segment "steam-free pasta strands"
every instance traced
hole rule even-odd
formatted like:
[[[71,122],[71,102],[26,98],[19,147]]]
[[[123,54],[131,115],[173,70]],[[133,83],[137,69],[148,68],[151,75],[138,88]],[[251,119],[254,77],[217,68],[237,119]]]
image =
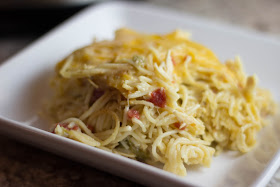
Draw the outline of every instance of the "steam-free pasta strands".
[[[53,86],[56,93],[55,97],[51,100],[49,108],[50,114],[57,123],[54,133],[73,139],[89,145],[134,159],[149,163],[159,162],[163,164],[163,169],[183,176],[187,174],[185,165],[199,164],[209,168],[213,155],[228,149],[244,152],[250,151],[255,145],[257,132],[267,124],[267,118],[276,112],[276,106],[269,91],[258,88],[256,75],[247,76],[243,70],[241,61],[238,57],[223,64],[218,59],[213,52],[205,47],[190,40],[188,33],[178,30],[165,35],[142,34],[128,29],[121,29],[116,32],[115,39],[110,41],[96,41],[90,45],[75,51],[56,65],[56,75],[53,80]]]

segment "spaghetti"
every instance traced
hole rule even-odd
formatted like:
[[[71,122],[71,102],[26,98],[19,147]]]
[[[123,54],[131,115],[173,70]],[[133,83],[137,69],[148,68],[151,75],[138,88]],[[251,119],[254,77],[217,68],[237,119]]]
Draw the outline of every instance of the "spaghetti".
[[[165,35],[153,35],[143,34],[127,29],[116,30],[115,39],[111,41],[95,41],[90,45],[74,52],[56,65],[56,75],[51,83],[55,91],[55,95],[49,107],[50,114],[56,123],[53,133],[96,147],[134,159],[149,163],[159,162],[164,164],[163,169],[182,176],[186,175],[186,165],[200,164],[209,167],[214,154],[226,149],[248,152],[253,148],[256,142],[256,134],[267,122],[267,117],[275,113],[276,107],[269,92],[258,87],[256,76],[248,76],[244,73],[240,59],[230,60],[223,64],[218,60],[214,53],[205,47],[190,40],[188,33],[178,30]]]

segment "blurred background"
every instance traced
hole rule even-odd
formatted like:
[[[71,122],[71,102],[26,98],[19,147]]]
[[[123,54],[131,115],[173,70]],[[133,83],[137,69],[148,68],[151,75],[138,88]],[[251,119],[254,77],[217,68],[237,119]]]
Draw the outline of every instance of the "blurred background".
[[[141,186],[129,181],[69,160],[20,143],[4,136],[0,136],[0,186],[65,186],[69,187],[74,186],[99,186],[103,185],[118,186]],[[13,55],[60,23],[86,7],[104,2],[111,2],[108,0],[10,0],[8,1],[0,1],[0,63]],[[230,24],[276,36],[280,39],[280,0],[175,0],[138,0],[158,6],[165,7],[208,19],[212,21]],[[280,186],[280,172],[277,172],[268,186]]]

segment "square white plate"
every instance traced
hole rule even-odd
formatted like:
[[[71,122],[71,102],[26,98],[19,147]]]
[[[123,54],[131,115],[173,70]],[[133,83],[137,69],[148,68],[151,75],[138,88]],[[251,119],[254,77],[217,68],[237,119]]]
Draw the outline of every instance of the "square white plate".
[[[280,164],[280,137],[278,136],[280,129],[277,121],[263,130],[259,137],[259,144],[252,152],[239,156],[234,152],[228,152],[214,158],[211,168],[188,168],[188,177],[180,177],[151,166],[67,139],[48,132],[49,125],[37,115],[42,107],[41,103],[49,91],[48,81],[52,74],[55,64],[72,51],[91,42],[95,36],[99,39],[112,38],[115,30],[121,27],[127,27],[141,31],[155,33],[165,33],[178,28],[184,29],[193,33],[193,40],[201,43],[209,47],[219,56],[222,61],[240,55],[244,62],[246,70],[249,74],[255,73],[259,76],[261,85],[271,90],[278,102],[280,98],[280,76],[279,72],[280,68],[279,58],[280,42],[273,38],[251,31],[246,31],[230,26],[221,25],[189,15],[147,5],[142,3],[114,2],[90,7],[81,12],[44,36],[21,52],[0,66],[0,132],[4,133],[44,149],[129,179],[146,185],[177,186],[195,185],[202,186],[247,186],[251,185],[262,186],[267,183]]]

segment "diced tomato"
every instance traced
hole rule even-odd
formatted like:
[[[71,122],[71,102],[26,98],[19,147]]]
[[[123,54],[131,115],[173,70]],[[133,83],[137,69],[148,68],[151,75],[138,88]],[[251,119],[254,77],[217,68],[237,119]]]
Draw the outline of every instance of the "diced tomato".
[[[173,124],[174,126],[180,130],[184,130],[186,127],[187,126],[183,126],[182,128],[180,128],[182,124],[183,123],[177,122]]]
[[[148,101],[152,102],[155,105],[159,107],[164,108],[166,105],[166,96],[164,88],[160,88],[156,90],[151,93],[151,97]]]
[[[76,125],[68,130],[78,130],[79,128],[79,126],[75,124]]]
[[[92,132],[94,132],[94,127],[90,125],[86,125],[88,129]]]
[[[79,126],[75,124],[73,127],[69,128],[69,123],[57,123],[54,128],[52,132],[53,134],[55,130],[55,129],[58,125],[68,130],[78,130],[79,128]]]
[[[131,110],[128,110],[127,115],[129,119],[135,118],[140,119],[140,116],[139,111],[133,109],[129,109]]]
[[[96,89],[94,90],[89,102],[89,105],[91,105],[97,100],[104,94],[104,91],[100,89]]]

